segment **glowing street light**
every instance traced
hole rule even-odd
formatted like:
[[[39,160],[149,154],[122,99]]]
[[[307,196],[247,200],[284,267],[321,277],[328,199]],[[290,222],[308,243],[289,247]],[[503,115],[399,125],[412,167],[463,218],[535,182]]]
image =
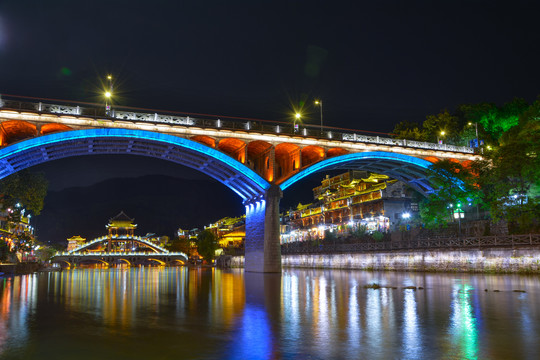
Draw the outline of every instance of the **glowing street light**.
[[[478,135],[478,123],[476,122],[474,122],[476,135],[476,147],[479,148],[480,148],[479,138]],[[471,122],[469,122],[468,125],[471,126],[474,124]],[[482,151],[483,153],[483,149],[482,147]]]
[[[111,112],[111,106],[112,102],[111,99],[113,91],[112,78],[111,74],[107,76],[108,84],[108,90],[105,91],[104,95],[106,99],[105,109],[106,111],[106,115],[108,115],[109,116]]]
[[[444,132],[446,131],[441,131],[440,134],[441,137],[444,137],[446,133]],[[442,144],[442,140],[438,135],[438,144]]]
[[[323,132],[323,104],[322,100],[315,100],[315,104],[318,105],[319,105],[320,111],[320,129],[321,135]]]
[[[297,132],[298,131],[298,127],[297,120],[298,122],[301,118],[301,114],[297,112],[296,111],[295,116],[293,123],[294,128],[294,132]]]

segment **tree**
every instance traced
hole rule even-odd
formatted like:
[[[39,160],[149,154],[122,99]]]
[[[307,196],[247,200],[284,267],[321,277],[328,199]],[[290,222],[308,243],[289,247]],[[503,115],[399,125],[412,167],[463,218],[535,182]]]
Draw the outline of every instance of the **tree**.
[[[525,100],[520,98],[514,98],[513,100],[499,107],[492,103],[467,104],[459,106],[457,112],[458,116],[462,117],[465,123],[477,123],[479,130],[482,139],[489,141],[496,141],[500,138],[502,134],[518,124],[520,115],[527,110],[529,106]]]
[[[218,248],[218,244],[216,235],[211,231],[207,229],[200,233],[197,237],[197,251],[207,262],[211,262],[215,256],[215,252]]]
[[[189,256],[191,252],[190,240],[187,237],[183,236],[181,237],[176,237],[169,241],[169,242],[166,247],[169,251],[174,252],[182,252],[188,255]]]
[[[427,141],[436,142],[437,139],[443,136],[446,142],[455,143],[459,138],[459,134],[462,126],[458,117],[451,115],[446,109],[435,115],[428,115],[423,123],[423,129],[426,133]],[[440,134],[444,131],[445,135]]]
[[[479,201],[479,191],[475,175],[470,168],[465,167],[461,163],[449,160],[441,160],[431,166],[428,171],[428,175],[436,190],[426,198],[420,202],[420,216],[426,227],[433,228],[446,225],[448,221],[452,219],[454,209],[464,207],[469,204],[474,207]]]
[[[38,258],[42,261],[44,262],[49,260],[56,254],[57,250],[51,246],[40,244],[40,248],[35,252],[37,257]]]
[[[516,125],[503,133],[500,137],[500,145],[484,153],[485,159],[474,164],[479,176],[479,182],[482,189],[484,200],[490,210],[491,215],[495,220],[504,219],[508,221],[512,232],[528,232],[538,225],[540,213],[540,98],[526,111],[522,113]]]
[[[421,127],[418,123],[407,121],[402,121],[396,125],[393,131],[394,137],[399,139],[403,139],[421,141],[427,141],[427,135],[425,131]]]
[[[4,208],[14,207],[16,203],[21,203],[24,207],[35,215],[39,215],[44,205],[44,200],[47,193],[48,182],[43,173],[30,172],[29,170],[22,170],[1,180],[0,181],[0,186],[1,202]]]

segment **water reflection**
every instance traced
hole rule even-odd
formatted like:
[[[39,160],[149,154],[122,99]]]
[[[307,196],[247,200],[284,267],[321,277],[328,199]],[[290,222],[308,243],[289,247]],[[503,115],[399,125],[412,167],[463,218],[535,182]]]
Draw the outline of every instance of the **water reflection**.
[[[540,347],[536,340],[540,334],[540,312],[538,306],[540,283],[539,277],[350,272],[342,271],[287,270],[281,275],[267,275],[209,269],[167,268],[135,268],[131,269],[84,269],[4,279],[0,280],[0,358],[42,359],[46,358],[67,359],[76,354],[77,359],[111,358],[262,359],[416,359],[537,358]],[[363,286],[375,282],[397,288],[368,289]],[[410,285],[423,286],[425,290],[402,289]],[[526,293],[512,292],[516,289],[525,289]]]
[[[421,342],[421,335],[419,331],[416,296],[415,290],[407,289],[404,292],[403,308],[402,345],[402,352],[405,358],[415,359],[416,355],[421,353],[422,349]]]
[[[478,358],[478,337],[477,320],[473,312],[472,298],[474,289],[468,284],[455,283],[452,293],[451,317],[449,333],[452,335],[451,345],[453,350],[457,352],[456,357],[463,359],[474,359]]]

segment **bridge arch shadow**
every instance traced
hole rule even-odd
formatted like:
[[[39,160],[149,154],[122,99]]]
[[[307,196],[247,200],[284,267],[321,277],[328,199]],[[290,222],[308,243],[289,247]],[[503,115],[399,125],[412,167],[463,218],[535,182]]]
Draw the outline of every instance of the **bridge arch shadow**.
[[[402,154],[377,151],[378,152],[371,152],[351,153],[326,159],[316,163],[300,171],[281,183],[280,187],[282,191],[304,178],[318,172],[334,170],[349,170],[354,169],[370,171],[376,173],[387,175],[392,178],[405,182],[425,196],[434,190],[427,175],[427,170],[432,164],[431,162],[411,156]]]
[[[227,155],[210,147],[195,141],[171,135],[142,130],[125,129],[97,128],[91,129],[69,131],[40,136],[19,142],[6,147],[0,150],[0,179],[25,168],[49,161],[68,157],[97,154],[122,154],[152,157],[177,163],[195,169],[212,177],[236,192],[244,201],[259,196],[265,192],[271,185],[251,169]]]

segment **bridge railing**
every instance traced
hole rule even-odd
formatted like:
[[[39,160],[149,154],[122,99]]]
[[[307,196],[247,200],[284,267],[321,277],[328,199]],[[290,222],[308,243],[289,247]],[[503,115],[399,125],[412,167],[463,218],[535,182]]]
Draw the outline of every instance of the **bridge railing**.
[[[318,125],[306,124],[294,126],[290,123],[284,122],[242,118],[224,117],[202,114],[191,114],[148,110],[144,109],[117,106],[110,111],[106,111],[103,105],[92,103],[84,103],[76,104],[68,102],[61,104],[52,103],[63,101],[48,99],[39,99],[0,95],[0,109],[7,109],[19,111],[29,111],[60,115],[69,115],[99,119],[109,119],[113,121],[144,122],[156,124],[168,124],[174,126],[183,126],[230,130],[238,130],[269,134],[283,134],[293,136],[371,144],[417,148],[421,149],[468,153],[473,154],[475,149],[468,147],[390,138],[388,134],[346,129],[326,126],[322,128]]]
[[[315,246],[308,242],[295,242],[281,245],[282,254],[312,254],[335,253],[352,253],[376,251],[407,250],[448,249],[481,248],[507,247],[540,246],[540,234],[529,234],[525,235],[504,235],[473,237],[422,239],[407,241],[396,241],[342,244],[323,244]]]
[[[159,256],[171,257],[178,256],[183,256],[187,258],[187,254],[180,252],[154,253],[144,252],[96,252],[80,253],[76,253],[64,251],[60,252],[56,252],[53,257],[61,256],[78,257],[93,257],[97,256],[101,257],[104,256],[115,257],[138,256],[150,257]]]
[[[138,236],[129,237],[125,236],[113,236],[112,239],[115,240],[137,241],[145,244],[150,247],[154,248],[164,253],[169,253],[169,251],[162,247],[153,243],[142,237]],[[75,253],[85,249],[97,243],[109,240],[108,239],[108,236],[103,236],[94,239],[68,252],[71,253]]]

